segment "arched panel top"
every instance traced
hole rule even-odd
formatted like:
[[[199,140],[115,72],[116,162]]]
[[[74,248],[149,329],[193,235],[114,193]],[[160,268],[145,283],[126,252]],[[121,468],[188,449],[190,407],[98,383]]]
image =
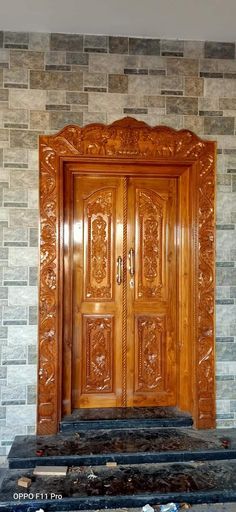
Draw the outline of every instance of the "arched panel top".
[[[168,158],[170,162],[179,159],[187,159],[191,161],[199,159],[205,153],[214,153],[215,143],[211,141],[206,141],[201,139],[191,131],[187,130],[182,130],[178,131],[172,128],[161,126],[150,127],[145,122],[139,121],[130,117],[126,117],[109,125],[99,124],[91,124],[84,127],[80,127],[76,125],[68,125],[55,135],[48,135],[40,137],[41,154],[47,156],[48,162],[53,166],[53,153],[62,156],[70,156],[77,155],[91,157],[127,158],[138,159],[151,159]]]

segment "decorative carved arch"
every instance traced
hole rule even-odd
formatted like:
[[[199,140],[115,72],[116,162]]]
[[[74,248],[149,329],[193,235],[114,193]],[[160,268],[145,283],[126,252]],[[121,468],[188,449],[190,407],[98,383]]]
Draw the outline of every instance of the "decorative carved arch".
[[[93,124],[81,128],[77,126],[67,126],[57,134],[40,136],[40,212],[41,218],[40,251],[40,293],[39,316],[39,355],[38,378],[38,434],[48,434],[57,432],[61,413],[61,379],[59,370],[61,362],[61,330],[59,310],[61,297],[59,284],[60,266],[62,207],[60,192],[61,171],[65,162],[76,160],[85,161],[103,160],[139,162],[174,165],[178,166],[188,164],[189,168],[196,170],[198,184],[196,200],[196,221],[193,227],[195,250],[195,267],[193,279],[194,288],[193,307],[193,337],[192,341],[193,361],[193,379],[195,383],[195,393],[192,410],[196,427],[201,428],[212,428],[215,424],[214,339],[214,265],[215,243],[214,217],[215,165],[216,146],[214,142],[202,140],[188,130],[176,131],[165,126],[150,127],[146,124],[131,118],[125,118],[109,125]]]

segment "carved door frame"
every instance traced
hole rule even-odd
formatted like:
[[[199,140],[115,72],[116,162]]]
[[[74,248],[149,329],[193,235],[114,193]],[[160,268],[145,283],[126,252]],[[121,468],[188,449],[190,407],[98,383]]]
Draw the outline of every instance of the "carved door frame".
[[[117,175],[133,175],[139,169],[145,169],[145,174],[155,176],[177,176],[178,182],[179,221],[178,225],[179,257],[179,327],[178,344],[179,362],[178,407],[191,413],[197,428],[215,428],[215,370],[214,325],[215,253],[215,176],[216,142],[202,140],[190,131],[186,130],[177,131],[163,126],[151,127],[144,123],[131,118],[125,118],[109,125],[95,124],[81,128],[77,126],[67,126],[57,134],[40,136],[40,268],[39,311],[39,335],[37,427],[37,433],[43,435],[57,433],[61,417],[62,385],[62,361],[63,347],[62,332],[63,310],[63,237],[64,215],[63,193],[65,171],[70,172],[74,162],[80,163],[84,174],[90,174],[90,162],[98,173],[109,174],[109,164],[116,164]],[[67,363],[70,363],[70,343],[66,350]]]

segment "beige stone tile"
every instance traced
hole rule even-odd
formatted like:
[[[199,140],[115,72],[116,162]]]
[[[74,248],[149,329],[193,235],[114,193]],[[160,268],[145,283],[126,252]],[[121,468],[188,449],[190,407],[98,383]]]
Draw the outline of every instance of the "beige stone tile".
[[[29,34],[29,50],[38,51],[45,51],[49,50],[50,46],[50,35],[49,33],[31,32]]]
[[[184,57],[189,58],[202,58],[204,55],[204,41],[184,41]]]
[[[123,108],[125,105],[125,95],[121,94],[111,93],[89,93],[88,108],[88,112],[117,112],[121,113]]]
[[[83,73],[79,71],[70,72],[66,71],[30,71],[30,87],[33,89],[59,89],[71,91],[76,90],[82,90],[83,84]]]
[[[112,93],[127,93],[128,91],[128,75],[111,74],[108,77],[108,91]]]
[[[9,250],[9,265],[12,266],[37,266],[39,259],[38,248],[36,247],[29,247],[25,248],[17,247],[10,247]]]
[[[218,70],[219,72],[228,73],[233,72],[231,73],[236,73],[236,60],[230,59],[219,59],[218,62]]]
[[[9,130],[7,129],[0,129],[0,141],[8,141],[9,139]]]
[[[154,96],[145,96],[141,97],[141,106],[155,108],[165,108],[166,98],[165,96],[156,96],[152,95]]]
[[[89,57],[89,71],[91,72],[106,73],[123,73],[124,69],[124,56],[122,55],[110,54],[104,54],[100,55],[96,54],[90,54]]]
[[[236,80],[228,79],[218,79],[206,78],[208,79],[204,79],[204,95],[207,96],[230,97],[235,97],[236,95]]]
[[[41,130],[48,130],[50,126],[49,121],[49,114],[48,112],[38,111],[31,111],[30,114],[30,129],[36,130],[34,129]]]
[[[29,168],[34,170],[38,170],[39,166],[39,157],[38,150],[35,150],[32,149],[28,150],[28,160]]]
[[[204,131],[204,121],[203,117],[197,116],[198,115],[194,116],[188,115],[189,116],[184,116],[183,120],[184,128],[192,131],[201,137],[203,135]]]
[[[130,75],[129,78],[128,86],[128,90],[129,94],[135,94],[152,95],[156,95],[160,94],[161,86],[161,78],[163,77],[155,76],[136,76]]]
[[[174,58],[169,58],[167,61],[167,75],[172,75],[193,76],[197,76],[199,72],[199,61],[196,59]]]
[[[38,52],[26,50],[10,50],[10,64],[11,68],[17,67],[21,68],[24,67],[28,69],[44,69],[44,53],[42,52]]]
[[[190,77],[185,77],[184,84],[184,94],[187,96],[195,96],[200,97],[198,96],[203,96],[204,90],[204,81],[202,78]]]
[[[10,108],[14,109],[21,108],[19,109],[41,110],[45,109],[46,99],[46,91],[38,90],[9,90],[9,104]]]

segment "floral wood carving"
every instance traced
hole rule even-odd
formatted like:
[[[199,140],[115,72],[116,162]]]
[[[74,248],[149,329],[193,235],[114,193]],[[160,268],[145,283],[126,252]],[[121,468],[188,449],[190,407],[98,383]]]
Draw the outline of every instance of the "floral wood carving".
[[[88,241],[88,253],[86,256],[86,270],[85,274],[86,284],[86,299],[92,300],[107,299],[112,299],[112,288],[111,284],[112,264],[113,250],[112,223],[112,219],[114,199],[113,197],[114,191],[108,190],[104,190],[94,194],[85,201],[85,217],[87,220],[88,231],[87,235]]]
[[[139,238],[142,242],[139,249],[140,253],[139,261],[143,263],[143,268],[140,268],[138,287],[138,298],[144,298],[155,299],[159,294],[162,287],[162,254],[161,250],[162,244],[163,205],[163,200],[157,193],[146,190],[137,190],[137,204],[139,231]]]
[[[198,169],[198,230],[196,229],[196,246],[198,250],[198,256],[195,286],[195,315],[194,338],[196,358],[195,365],[197,388],[195,399],[196,423],[200,429],[214,426],[215,411],[214,364],[214,249],[215,245],[214,224],[214,188],[215,176],[214,171],[215,143],[200,139],[190,131],[184,130],[178,131],[162,126],[152,128],[142,122],[130,118],[126,118],[109,125],[95,124],[81,128],[77,126],[67,126],[56,135],[40,136],[40,210],[41,220],[40,259],[39,348],[38,423],[38,434],[48,434],[57,432],[60,419],[60,392],[61,388],[59,371],[62,339],[58,319],[58,310],[60,302],[59,289],[59,253],[60,223],[59,218],[60,206],[59,199],[60,193],[60,158],[90,159],[109,158],[121,160],[128,159],[132,162],[139,161],[162,162],[166,159],[170,165],[188,161],[190,165],[196,164]]]
[[[137,320],[138,340],[138,391],[149,391],[160,390],[163,386],[162,363],[162,352],[164,328],[164,322],[163,318],[148,316],[139,316]]]
[[[84,354],[83,367],[85,371],[85,375],[83,385],[83,393],[112,392],[112,375],[113,365],[112,342],[113,329],[112,328],[112,318],[102,317],[91,317],[85,316],[84,320],[83,335]]]

